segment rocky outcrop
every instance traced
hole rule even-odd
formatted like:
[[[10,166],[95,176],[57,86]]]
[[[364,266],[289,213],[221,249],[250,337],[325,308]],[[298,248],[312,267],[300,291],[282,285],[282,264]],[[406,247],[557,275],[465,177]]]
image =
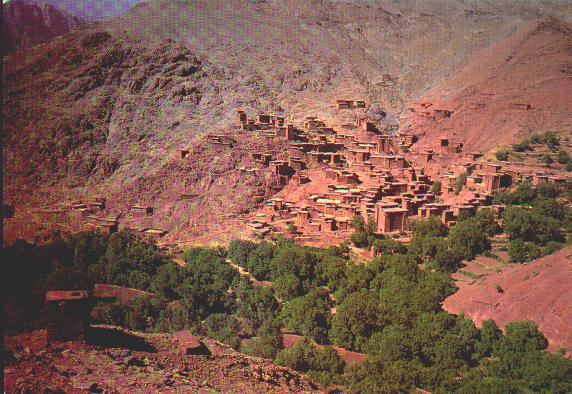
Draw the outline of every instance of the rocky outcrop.
[[[84,23],[83,19],[76,17],[56,8],[49,4],[41,2],[35,2],[32,0],[12,0],[3,5],[3,53],[5,54],[20,49],[30,47],[66,33],[77,28]]]

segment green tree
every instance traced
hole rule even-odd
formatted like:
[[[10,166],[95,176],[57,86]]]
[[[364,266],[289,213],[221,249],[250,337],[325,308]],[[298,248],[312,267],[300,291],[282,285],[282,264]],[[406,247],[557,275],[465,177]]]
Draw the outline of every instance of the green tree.
[[[237,350],[240,346],[240,338],[237,333],[240,331],[240,325],[237,318],[235,316],[231,315],[216,313],[218,314],[213,314],[207,317],[203,323],[204,332],[205,336],[226,344]]]
[[[333,318],[330,334],[330,338],[333,343],[340,346],[359,351],[365,346],[369,337],[376,329],[380,329],[380,317],[379,298],[372,292],[363,291],[349,294],[337,308],[336,314]]]
[[[454,256],[457,256],[461,259],[466,259],[470,260],[486,250],[490,250],[491,245],[487,235],[479,226],[477,221],[473,219],[468,219],[458,223],[451,229],[447,239]]]
[[[251,251],[248,257],[247,262],[247,269],[253,276],[259,280],[269,280],[271,271],[271,262],[274,255],[275,248],[274,245],[268,242],[260,242],[254,250]]]
[[[537,258],[541,257],[541,250],[538,246],[531,242],[525,242],[521,239],[514,239],[516,240],[511,240],[509,244],[508,253],[514,263],[522,263],[531,261]]]
[[[268,319],[262,324],[257,333],[257,336],[252,341],[252,352],[254,356],[272,359],[276,357],[277,353],[281,351],[284,347],[284,339],[281,330],[282,326],[277,319]]]
[[[276,279],[273,283],[273,287],[275,291],[276,297],[281,300],[288,301],[300,296],[303,292],[303,288],[300,279],[295,275],[290,273],[286,273]]]
[[[284,305],[281,315],[287,328],[312,339],[319,343],[325,343],[328,338],[328,330],[332,319],[330,310],[332,303],[330,300],[328,291],[322,288],[312,290],[302,297],[296,298]]]
[[[479,332],[479,337],[475,345],[475,349],[474,360],[480,360],[491,355],[493,351],[498,345],[503,335],[501,331],[493,320],[485,320],[482,322],[482,326]]]
[[[247,261],[250,254],[257,246],[254,242],[243,240],[236,239],[229,242],[228,251],[227,257],[242,268],[247,269]]]
[[[272,288],[257,287],[253,287],[250,285],[240,286],[238,293],[238,306],[235,314],[241,318],[246,319],[254,330],[256,330],[268,319],[272,319],[277,315],[280,308],[280,305],[274,296]]]

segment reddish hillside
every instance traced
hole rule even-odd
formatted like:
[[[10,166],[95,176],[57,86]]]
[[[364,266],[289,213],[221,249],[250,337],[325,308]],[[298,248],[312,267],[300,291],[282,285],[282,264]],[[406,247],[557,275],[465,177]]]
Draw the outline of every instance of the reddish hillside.
[[[457,314],[462,312],[479,324],[486,319],[494,319],[501,328],[511,321],[531,320],[536,322],[549,341],[549,349],[554,350],[564,346],[569,352],[572,348],[572,246],[567,248],[553,255],[545,257],[526,265],[517,265],[500,273],[488,276],[473,284],[461,283],[458,291],[444,301],[443,308],[449,312]],[[501,288],[502,292],[497,291],[497,285]]]
[[[453,140],[464,142],[466,151],[488,151],[501,144],[513,143],[532,133],[550,130],[569,135],[572,129],[571,109],[572,105],[572,26],[555,18],[548,18],[511,36],[490,48],[477,53],[469,59],[460,73],[433,89],[430,94],[411,105],[410,122],[412,129],[422,137],[416,149],[435,146],[441,136]],[[449,118],[444,113],[441,119],[433,117],[435,109],[453,111]]]
[[[195,355],[182,355],[174,334],[136,334],[110,327],[99,326],[91,329],[101,331],[97,346],[79,342],[70,342],[46,346],[46,331],[38,331],[14,337],[5,337],[5,347],[13,357],[6,362],[4,371],[5,389],[8,393],[31,392],[55,392],[78,393],[93,392],[166,393],[197,392],[284,393],[288,392],[305,393],[323,392],[298,373],[287,368],[275,366],[270,360],[249,357],[213,340],[202,338],[193,338],[208,350]],[[109,338],[120,335],[128,338],[137,345],[130,349],[114,347]]]
[[[73,224],[63,206],[72,206],[74,201],[102,197],[107,199],[106,209],[101,216],[119,217],[124,224],[170,231],[169,236],[180,235],[179,239],[197,238],[216,235],[218,224],[224,237],[229,237],[227,218],[231,219],[256,207],[280,187],[264,170],[257,172],[243,172],[240,167],[252,169],[251,153],[255,151],[273,152],[278,159],[283,151],[280,141],[260,140],[253,134],[232,133],[233,146],[218,146],[203,138],[209,129],[201,127],[205,114],[216,110],[222,101],[212,66],[205,67],[185,48],[169,40],[148,46],[122,36],[87,28],[44,45],[9,55],[5,62],[4,123],[5,140],[4,170],[6,174],[4,189],[5,201],[16,206],[14,218],[5,223],[8,241],[17,236],[26,238],[51,231],[51,227]],[[144,220],[131,220],[132,205],[151,205],[155,214]],[[192,146],[187,158],[182,160],[177,149]],[[50,208],[49,216],[38,213],[40,208]]]

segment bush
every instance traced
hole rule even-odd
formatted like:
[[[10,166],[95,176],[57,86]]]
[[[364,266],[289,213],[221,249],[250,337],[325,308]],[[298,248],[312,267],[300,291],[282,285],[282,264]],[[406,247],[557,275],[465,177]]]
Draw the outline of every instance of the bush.
[[[557,158],[558,163],[562,164],[566,164],[571,162],[572,159],[571,159],[569,154],[566,152],[562,150],[558,152],[558,160]]]
[[[253,338],[251,346],[253,355],[257,357],[261,357],[270,359],[274,359],[278,353],[283,349],[283,335],[281,331],[282,326],[280,325],[278,320],[268,319],[261,326],[257,333],[257,337]]]
[[[292,348],[281,351],[277,356],[275,360],[276,364],[304,372],[325,373],[324,375],[319,374],[313,376],[321,377],[322,382],[327,384],[331,383],[335,380],[334,376],[339,374],[343,371],[344,365],[343,361],[334,350],[330,347],[319,348],[313,344],[308,340],[304,338],[293,346]]]
[[[512,146],[513,151],[518,152],[523,152],[527,150],[530,150],[530,142],[526,140],[522,141],[520,143],[514,144]]]
[[[509,246],[508,253],[514,263],[522,263],[531,261],[537,258],[541,257],[542,253],[541,248],[531,242],[525,242],[520,239],[510,241]]]
[[[203,323],[204,335],[226,344],[237,350],[240,346],[240,338],[237,333],[240,331],[240,325],[237,318],[231,315],[222,314],[213,314],[207,317]]]
[[[439,195],[441,192],[442,186],[441,182],[437,181],[433,182],[431,187],[430,190],[432,194]]]
[[[332,317],[330,310],[332,303],[329,298],[329,294],[327,290],[323,289],[314,289],[302,297],[297,298],[284,305],[281,315],[287,328],[312,339],[318,343],[324,344],[328,338],[328,332]]]
[[[247,269],[247,261],[250,254],[257,246],[254,242],[236,239],[229,242],[227,257],[242,268]]]
[[[507,161],[509,157],[509,152],[505,150],[499,150],[501,151],[497,151],[495,154],[496,159],[500,161]]]
[[[457,177],[456,184],[456,188],[457,192],[460,192],[467,181],[468,174],[466,172],[461,174]]]

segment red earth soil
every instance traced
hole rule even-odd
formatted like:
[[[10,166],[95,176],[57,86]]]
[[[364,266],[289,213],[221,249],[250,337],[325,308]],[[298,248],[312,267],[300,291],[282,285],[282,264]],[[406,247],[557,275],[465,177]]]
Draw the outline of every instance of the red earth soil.
[[[485,277],[474,283],[458,283],[459,290],[444,301],[443,308],[450,313],[458,314],[462,312],[479,326],[485,319],[493,319],[502,329],[507,324],[514,321],[533,320],[549,341],[549,350],[553,351],[563,347],[571,354],[572,346],[572,247],[568,247],[557,253],[543,258],[526,265],[515,265],[500,273]],[[502,292],[497,291],[497,285],[501,288]]]
[[[568,135],[572,127],[570,112],[572,105],[572,77],[572,51],[572,27],[567,23],[551,17],[533,24],[491,47],[476,53],[467,60],[462,70],[451,78],[438,85],[427,95],[411,105],[409,121],[411,129],[421,137],[416,150],[436,147],[441,137],[464,143],[464,152],[478,151],[486,152],[499,145],[517,142],[533,133],[549,130]],[[423,110],[431,112],[436,109],[453,111],[451,115],[437,120],[430,116],[423,116]],[[426,104],[426,110],[420,105]]]

